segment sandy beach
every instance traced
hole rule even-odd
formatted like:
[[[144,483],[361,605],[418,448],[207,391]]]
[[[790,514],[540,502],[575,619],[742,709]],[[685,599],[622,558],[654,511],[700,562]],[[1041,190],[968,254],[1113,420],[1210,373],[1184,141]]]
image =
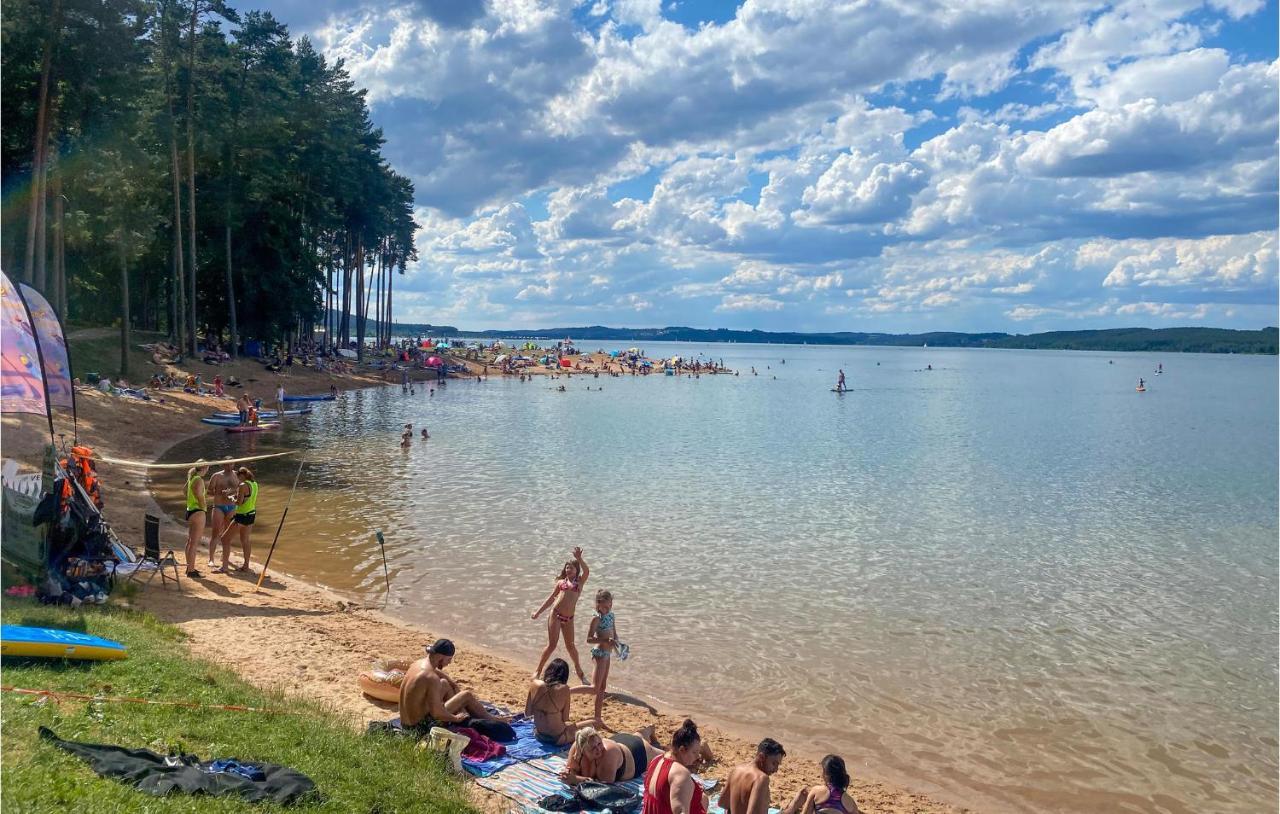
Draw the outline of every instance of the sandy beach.
[[[354,726],[393,716],[395,707],[366,699],[356,687],[356,675],[377,658],[418,658],[425,643],[443,635],[459,643],[459,655],[449,672],[487,700],[513,708],[522,708],[531,666],[467,644],[467,630],[440,630],[395,619],[375,609],[367,609],[333,593],[273,571],[260,592],[247,575],[211,574],[200,580],[182,579],[182,593],[161,586],[158,580],[132,600],[134,605],[182,628],[188,636],[187,647],[198,656],[229,665],[250,682],[322,700],[350,717]],[[85,388],[78,393],[80,439],[104,456],[135,460],[155,460],[172,444],[209,430],[197,420],[214,409],[229,409],[229,400],[165,390],[163,403],[116,397]],[[706,775],[721,779],[732,765],[750,759],[758,733],[736,732],[715,725],[715,710],[650,710],[610,699],[604,708],[604,720],[621,732],[652,724],[664,740],[686,715],[704,723],[703,732],[720,761]],[[186,530],[172,518],[175,508],[157,506],[140,471],[104,465],[101,470],[106,486],[106,516],[125,541],[140,547],[143,514],[162,516],[161,546],[181,552]],[[920,794],[860,776],[853,765],[854,782],[851,790],[863,811],[892,813],[965,811]],[[816,764],[821,755],[798,743],[787,743],[788,757],[773,782],[773,805],[783,806],[799,787],[821,781]],[[290,393],[327,391],[331,383],[344,390],[385,384],[381,372],[337,376],[295,367],[283,382]],[[236,374],[257,395],[269,398],[276,379],[255,363],[240,361],[219,370],[223,375]],[[581,695],[575,703],[574,719],[590,718],[591,698]],[[269,544],[269,534],[259,534],[255,552],[255,574]],[[478,794],[476,799],[488,810],[499,810],[503,803]],[[304,545],[291,539],[286,525],[281,544]]]

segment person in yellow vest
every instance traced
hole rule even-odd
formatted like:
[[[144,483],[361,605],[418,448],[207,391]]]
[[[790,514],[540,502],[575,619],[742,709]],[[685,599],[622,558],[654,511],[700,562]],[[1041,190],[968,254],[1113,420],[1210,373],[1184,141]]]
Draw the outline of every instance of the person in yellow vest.
[[[234,520],[237,528],[243,556],[243,562],[237,571],[250,572],[251,533],[256,517],[256,502],[258,497],[259,487],[253,472],[248,467],[240,467],[238,471],[240,484]]]
[[[196,550],[203,533],[208,507],[204,478],[210,467],[201,460],[188,470],[185,491],[186,503],[185,503],[188,535],[185,551],[186,575],[191,578],[198,578],[203,575],[195,568]]]

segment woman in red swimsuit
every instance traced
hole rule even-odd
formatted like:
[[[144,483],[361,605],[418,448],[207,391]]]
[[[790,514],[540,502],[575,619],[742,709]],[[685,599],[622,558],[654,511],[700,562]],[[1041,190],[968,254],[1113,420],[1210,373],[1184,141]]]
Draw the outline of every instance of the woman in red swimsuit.
[[[687,718],[673,735],[671,749],[651,762],[645,775],[642,814],[707,814],[708,805],[701,788],[692,775],[691,767],[706,755],[696,724]]]
[[[541,655],[536,669],[532,676],[536,679],[541,673],[544,666],[556,648],[561,634],[578,677],[583,685],[590,685],[580,665],[578,653],[574,640],[573,620],[578,600],[589,575],[589,568],[583,559],[581,547],[574,547],[573,558],[565,563],[550,595],[531,617],[535,620],[550,607],[555,606],[547,622],[548,643]]]

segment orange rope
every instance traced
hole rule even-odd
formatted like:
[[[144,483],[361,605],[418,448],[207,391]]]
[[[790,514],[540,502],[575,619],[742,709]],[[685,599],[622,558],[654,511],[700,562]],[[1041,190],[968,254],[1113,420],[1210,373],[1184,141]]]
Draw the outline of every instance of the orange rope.
[[[50,698],[57,702],[67,699],[107,702],[140,703],[140,704],[174,706],[189,708],[212,709],[245,712],[255,712],[267,714],[286,714],[281,711],[237,705],[218,705],[181,701],[160,701],[148,699],[128,697],[108,697],[61,691],[18,688],[10,685],[0,685],[0,691]]]

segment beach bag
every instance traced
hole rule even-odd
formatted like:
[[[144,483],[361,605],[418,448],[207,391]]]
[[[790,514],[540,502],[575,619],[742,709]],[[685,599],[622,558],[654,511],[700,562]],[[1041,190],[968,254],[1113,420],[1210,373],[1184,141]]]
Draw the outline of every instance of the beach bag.
[[[596,811],[607,810],[616,814],[624,814],[638,809],[642,801],[642,796],[632,789],[621,784],[610,784],[593,781],[586,781],[572,789],[573,796],[566,797],[559,794],[548,795],[538,802],[538,806],[548,811],[563,812]]]
[[[612,784],[593,781],[587,781],[577,786],[574,795],[580,799],[584,810],[593,811],[607,809],[612,812],[627,812],[638,808],[642,801],[642,796],[631,788],[621,784]]]
[[[478,732],[491,740],[502,742],[511,742],[517,739],[516,733],[510,724],[500,721],[471,717],[462,725]]]

